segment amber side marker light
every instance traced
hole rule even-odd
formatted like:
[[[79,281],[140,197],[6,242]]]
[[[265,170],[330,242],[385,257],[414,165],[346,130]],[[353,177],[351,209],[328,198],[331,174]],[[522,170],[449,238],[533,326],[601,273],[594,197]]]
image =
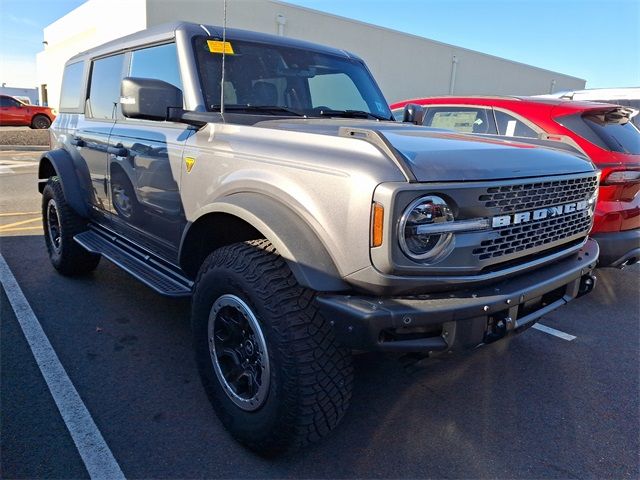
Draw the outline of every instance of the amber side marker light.
[[[370,243],[371,247],[378,247],[382,245],[383,239],[383,229],[384,211],[384,207],[380,204],[376,202],[372,203],[371,219],[371,228]]]

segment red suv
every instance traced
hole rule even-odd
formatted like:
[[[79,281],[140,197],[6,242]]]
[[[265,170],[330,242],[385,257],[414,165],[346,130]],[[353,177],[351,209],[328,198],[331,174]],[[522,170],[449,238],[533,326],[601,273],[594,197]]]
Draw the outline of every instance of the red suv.
[[[403,101],[390,106],[397,119],[403,119],[404,107],[409,104],[416,105],[406,110],[411,118],[426,126],[450,129],[469,133],[512,138],[516,140],[534,142],[542,140],[550,140],[567,144],[590,158],[602,172],[592,237],[596,239],[601,247],[600,266],[622,267],[638,262],[640,258],[640,131],[628,120],[638,111],[616,105],[555,99],[524,97],[433,97]]]
[[[54,110],[48,107],[37,106],[26,104],[10,96],[0,95],[0,125],[5,126],[28,126],[35,129],[45,129],[49,127],[55,118]]]

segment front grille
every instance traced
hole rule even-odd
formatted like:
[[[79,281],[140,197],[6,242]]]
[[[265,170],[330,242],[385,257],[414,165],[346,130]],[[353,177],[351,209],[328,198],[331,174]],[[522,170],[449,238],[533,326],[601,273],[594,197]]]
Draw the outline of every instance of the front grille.
[[[547,206],[558,205],[588,199],[597,188],[597,175],[587,177],[523,184],[491,187],[486,190],[486,194],[480,195],[479,199],[488,208],[498,207],[498,213],[507,213]]]
[[[592,218],[586,210],[558,217],[551,218],[531,223],[514,226],[507,226],[493,231],[498,234],[495,238],[482,241],[481,247],[473,250],[473,254],[481,260],[503,256],[539,247],[572,237],[581,233],[586,235],[591,225]]]

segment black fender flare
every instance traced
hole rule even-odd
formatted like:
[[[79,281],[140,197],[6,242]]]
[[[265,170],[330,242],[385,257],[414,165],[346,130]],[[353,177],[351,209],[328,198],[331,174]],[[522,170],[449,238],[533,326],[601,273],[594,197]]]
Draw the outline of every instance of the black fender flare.
[[[311,227],[294,211],[277,200],[259,193],[248,192],[233,194],[223,198],[211,205],[201,214],[218,213],[225,213],[236,217],[252,226],[272,244],[286,261],[299,284],[319,292],[338,291],[348,290],[349,286],[344,282],[334,261],[323,243]],[[190,228],[197,223],[197,219],[185,232],[182,238],[179,257],[182,265],[188,250]]]
[[[82,172],[74,162],[69,153],[62,149],[56,149],[44,153],[40,158],[38,174],[38,191],[42,193],[48,179],[52,176],[57,176],[60,180],[65,198],[70,207],[77,213],[83,217],[88,218],[90,214],[89,201],[90,197],[85,184],[88,178],[88,171]]]

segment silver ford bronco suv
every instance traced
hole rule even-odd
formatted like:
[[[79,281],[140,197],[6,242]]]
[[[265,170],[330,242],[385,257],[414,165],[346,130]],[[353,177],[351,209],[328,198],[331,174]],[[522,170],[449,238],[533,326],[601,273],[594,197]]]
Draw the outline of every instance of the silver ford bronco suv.
[[[348,409],[353,381],[351,351],[416,352],[433,355],[492,342],[528,327],[545,314],[592,290],[599,247],[589,237],[599,174],[587,159],[539,146],[481,138],[418,126],[421,110],[413,105],[405,110],[405,122],[395,122],[386,101],[363,61],[352,53],[282,37],[180,22],[142,31],[74,56],[65,66],[58,117],[51,128],[51,148],[40,160],[39,177],[46,245],[53,265],[63,275],[88,274],[105,257],[162,295],[192,298],[191,319],[195,352],[204,388],[223,424],[243,444],[264,454],[274,454],[318,440],[334,428]]]

